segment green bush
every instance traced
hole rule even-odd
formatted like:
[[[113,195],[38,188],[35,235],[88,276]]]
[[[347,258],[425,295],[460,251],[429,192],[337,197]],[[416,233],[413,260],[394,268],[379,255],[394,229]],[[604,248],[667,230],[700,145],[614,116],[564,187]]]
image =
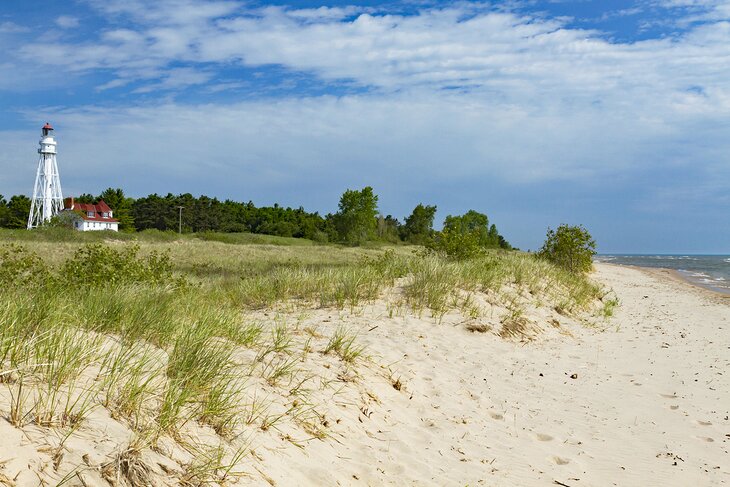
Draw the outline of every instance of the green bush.
[[[479,231],[472,231],[464,232],[459,230],[448,228],[444,228],[436,237],[434,241],[429,244],[428,248],[433,251],[439,252],[454,260],[464,260],[474,258],[484,253],[484,248],[481,243]]]
[[[25,247],[15,244],[11,244],[0,247],[0,286],[22,286],[30,284],[42,284],[50,277],[50,273],[44,261],[36,254],[25,249]]]
[[[153,252],[145,258],[138,258],[139,245],[135,244],[117,250],[111,247],[100,244],[88,244],[77,250],[73,257],[67,260],[61,270],[61,277],[67,281],[88,285],[112,284],[142,282],[161,284],[173,283],[172,266],[169,254]]]
[[[555,231],[549,228],[543,246],[537,255],[554,263],[560,267],[572,273],[585,273],[590,271],[592,267],[592,258],[596,253],[596,243],[589,233],[582,225],[576,226],[570,226],[562,223]]]

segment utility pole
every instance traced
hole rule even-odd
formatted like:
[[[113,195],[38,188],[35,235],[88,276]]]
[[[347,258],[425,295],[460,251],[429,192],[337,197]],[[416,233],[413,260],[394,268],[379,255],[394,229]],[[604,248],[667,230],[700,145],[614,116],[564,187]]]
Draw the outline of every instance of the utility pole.
[[[177,208],[179,209],[179,234],[181,234],[182,224],[182,210],[186,207],[182,206],[178,206]]]

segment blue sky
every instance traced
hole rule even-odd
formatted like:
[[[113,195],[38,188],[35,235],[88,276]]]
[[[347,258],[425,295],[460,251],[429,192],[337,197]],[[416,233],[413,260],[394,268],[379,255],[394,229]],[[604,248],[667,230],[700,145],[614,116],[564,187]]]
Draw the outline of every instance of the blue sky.
[[[38,3],[21,0],[0,2],[0,195],[31,193],[39,128],[48,120],[57,127],[63,193],[98,192],[107,187],[122,187],[130,195],[188,192],[263,204],[300,205],[323,213],[334,211],[343,189],[372,185],[380,197],[380,211],[403,219],[419,202],[438,205],[437,219],[472,209],[485,212],[513,244],[525,249],[539,247],[548,226],[583,223],[594,235],[602,252],[730,253],[730,0],[576,0],[481,2],[381,1],[348,2],[208,0],[83,0]]]

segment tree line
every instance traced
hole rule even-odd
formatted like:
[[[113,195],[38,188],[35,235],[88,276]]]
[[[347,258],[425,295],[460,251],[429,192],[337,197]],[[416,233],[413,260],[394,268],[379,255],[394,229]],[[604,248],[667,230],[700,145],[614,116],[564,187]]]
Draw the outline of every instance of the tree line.
[[[481,248],[498,248],[511,249],[510,245],[489,220],[486,214],[471,210],[463,215],[450,215],[445,218],[442,232],[435,231],[433,227],[437,206],[418,204],[402,222],[391,215],[382,215],[378,208],[378,197],[370,186],[358,190],[347,190],[341,195],[337,213],[323,215],[300,208],[282,207],[278,205],[258,207],[251,201],[244,203],[227,199],[223,201],[203,195],[196,197],[188,193],[176,195],[169,193],[164,196],[153,194],[136,199],[128,197],[121,188],[108,188],[98,195],[82,194],[74,200],[80,203],[93,203],[104,200],[114,212],[121,231],[131,232],[152,229],[163,231],[178,231],[180,225],[182,232],[244,232],[310,239],[319,242],[335,242],[350,245],[359,245],[368,241],[402,242],[430,246],[449,239],[453,242],[466,241]],[[8,201],[0,194],[0,228],[26,228],[31,200],[25,195],[12,196]]]

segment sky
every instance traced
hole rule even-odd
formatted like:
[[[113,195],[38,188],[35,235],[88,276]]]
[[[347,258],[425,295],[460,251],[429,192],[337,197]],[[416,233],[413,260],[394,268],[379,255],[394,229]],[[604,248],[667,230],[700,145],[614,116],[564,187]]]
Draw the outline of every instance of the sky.
[[[437,205],[437,227],[446,215],[475,210],[485,213],[512,244],[524,249],[538,249],[548,228],[564,223],[585,225],[603,253],[730,253],[730,0],[630,0],[398,1],[94,0],[42,2],[0,0],[0,195],[32,194],[40,128],[47,120],[56,127],[59,166],[64,195],[97,194],[107,187],[122,187],[129,196],[188,192],[264,205],[302,206],[309,211],[334,212],[343,190],[372,186],[379,197],[380,212],[404,219],[418,203]]]

